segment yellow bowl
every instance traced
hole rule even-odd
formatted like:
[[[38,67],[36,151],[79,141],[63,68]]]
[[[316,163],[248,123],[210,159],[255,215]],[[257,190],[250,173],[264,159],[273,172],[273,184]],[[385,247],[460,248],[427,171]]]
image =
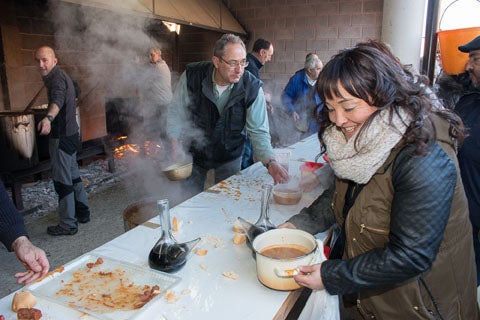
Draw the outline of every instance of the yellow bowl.
[[[169,166],[162,170],[162,172],[166,175],[169,180],[174,181],[182,180],[187,178],[191,175],[192,171],[193,163],[186,163],[188,164],[184,164],[180,165],[176,164]]]

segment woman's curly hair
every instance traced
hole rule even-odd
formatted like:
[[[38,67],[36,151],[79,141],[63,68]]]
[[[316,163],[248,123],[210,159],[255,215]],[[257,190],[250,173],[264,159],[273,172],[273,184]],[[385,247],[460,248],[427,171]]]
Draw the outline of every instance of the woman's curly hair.
[[[316,89],[320,97],[324,101],[340,95],[340,87],[344,88],[348,93],[378,108],[365,122],[355,140],[355,146],[362,136],[363,132],[379,112],[385,109],[390,110],[390,118],[401,109],[410,116],[410,123],[406,123],[407,129],[404,135],[406,143],[416,146],[414,155],[423,155],[428,153],[431,147],[436,141],[436,130],[431,116],[432,112],[447,120],[450,124],[450,137],[458,144],[462,144],[465,134],[465,130],[461,119],[453,112],[441,106],[440,102],[430,88],[428,78],[413,72],[411,68],[404,66],[385,44],[379,41],[371,40],[366,42],[359,43],[355,47],[343,50],[337,54],[325,65],[318,78],[316,85]],[[328,108],[324,107],[318,116],[320,127],[318,135],[324,153],[326,147],[322,138],[326,128],[333,125],[328,116]]]

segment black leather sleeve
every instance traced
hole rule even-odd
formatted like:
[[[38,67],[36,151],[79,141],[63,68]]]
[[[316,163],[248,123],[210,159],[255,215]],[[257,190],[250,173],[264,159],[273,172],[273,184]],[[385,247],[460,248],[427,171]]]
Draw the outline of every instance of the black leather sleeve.
[[[326,231],[331,226],[335,223],[335,219],[331,205],[334,192],[334,187],[326,190],[308,207],[305,207],[296,215],[290,218],[288,221],[294,224],[297,228],[313,234]]]
[[[328,260],[323,263],[321,271],[323,283],[330,294],[342,294],[358,292],[367,289],[384,287],[400,283],[421,273],[430,268],[437,254],[450,213],[453,194],[456,182],[456,169],[454,163],[437,143],[427,156],[410,156],[411,148],[406,148],[399,153],[395,161],[393,171],[393,181],[395,193],[392,203],[389,242],[385,247],[371,250],[352,259],[346,260]]]

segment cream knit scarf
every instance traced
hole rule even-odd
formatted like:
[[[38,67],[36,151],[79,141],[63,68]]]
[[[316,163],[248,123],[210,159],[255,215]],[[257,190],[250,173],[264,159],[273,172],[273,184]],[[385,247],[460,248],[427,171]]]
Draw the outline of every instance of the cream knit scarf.
[[[392,149],[402,138],[409,122],[409,116],[400,108],[400,117],[394,112],[390,123],[389,116],[389,110],[383,110],[374,118],[372,122],[360,137],[358,145],[358,152],[353,145],[358,132],[347,141],[341,131],[335,126],[331,126],[325,130],[323,137],[327,147],[327,153],[336,176],[342,179],[347,179],[355,182],[361,184],[367,183],[388,157]]]

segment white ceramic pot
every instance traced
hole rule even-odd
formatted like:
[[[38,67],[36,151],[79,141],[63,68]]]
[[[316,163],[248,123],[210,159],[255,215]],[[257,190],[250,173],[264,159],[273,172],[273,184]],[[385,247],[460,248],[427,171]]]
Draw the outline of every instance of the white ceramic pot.
[[[293,275],[297,274],[297,267],[303,265],[309,265],[314,258],[317,248],[317,242],[314,236],[307,232],[301,230],[284,228],[280,228],[267,231],[257,236],[253,242],[253,248],[256,254],[257,277],[261,283],[270,288],[278,290],[294,290],[301,287],[294,280]],[[303,247],[306,253],[294,258],[281,259],[268,257],[261,253],[266,248],[272,246],[284,246]]]

